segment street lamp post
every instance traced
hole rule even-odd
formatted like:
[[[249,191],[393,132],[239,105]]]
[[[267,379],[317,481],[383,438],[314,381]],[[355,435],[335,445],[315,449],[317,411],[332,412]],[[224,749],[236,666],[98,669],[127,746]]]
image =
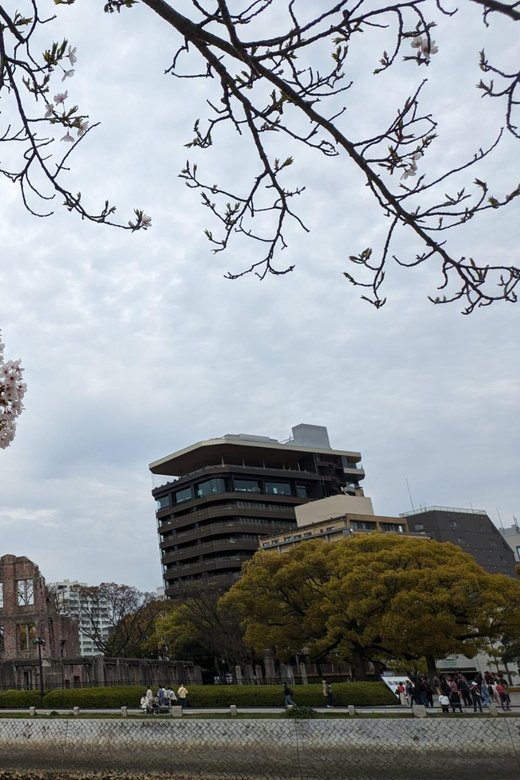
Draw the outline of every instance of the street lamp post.
[[[40,637],[33,638],[33,644],[38,647],[38,656],[40,683],[40,702],[43,706],[44,690],[43,667],[42,658],[42,647],[46,644],[44,639]]]

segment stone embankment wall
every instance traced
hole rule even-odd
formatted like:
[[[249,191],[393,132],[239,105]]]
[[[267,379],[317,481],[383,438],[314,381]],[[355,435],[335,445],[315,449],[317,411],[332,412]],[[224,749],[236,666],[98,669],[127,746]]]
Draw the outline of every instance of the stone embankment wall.
[[[68,771],[118,771],[142,777],[149,773],[157,773],[173,779],[236,780],[434,780],[517,780],[520,775],[520,719],[501,718],[400,720],[394,719],[322,720],[295,721],[287,720],[189,720],[0,719],[0,759],[3,770],[60,770],[60,777],[66,778]]]

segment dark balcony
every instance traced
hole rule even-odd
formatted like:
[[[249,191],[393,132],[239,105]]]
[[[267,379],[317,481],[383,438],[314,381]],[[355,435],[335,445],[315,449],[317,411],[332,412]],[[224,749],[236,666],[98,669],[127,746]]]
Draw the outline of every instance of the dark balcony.
[[[213,536],[225,534],[231,536],[241,533],[251,533],[259,537],[278,533],[295,527],[294,514],[288,517],[273,517],[274,523],[262,518],[247,518],[230,520],[226,522],[217,522],[183,531],[171,533],[160,542],[161,549],[167,550],[174,544],[181,544],[199,539],[207,539]],[[173,527],[169,525],[161,528],[162,533]]]
[[[165,573],[165,578],[170,581],[186,576],[191,576],[196,574],[225,572],[231,570],[238,571],[244,562],[250,559],[250,554],[245,553],[243,554],[237,554],[233,556],[225,556],[218,558],[206,559],[190,564],[184,564],[168,570]],[[173,583],[170,588],[175,587]]]
[[[205,556],[210,553],[228,553],[232,555],[241,555],[249,557],[259,549],[258,542],[258,538],[254,539],[247,539],[231,537],[231,538],[205,542],[199,544],[195,544],[182,548],[165,552],[162,558],[162,563],[166,564],[188,559],[196,559],[201,556]],[[210,563],[212,559],[203,557],[203,560]]]

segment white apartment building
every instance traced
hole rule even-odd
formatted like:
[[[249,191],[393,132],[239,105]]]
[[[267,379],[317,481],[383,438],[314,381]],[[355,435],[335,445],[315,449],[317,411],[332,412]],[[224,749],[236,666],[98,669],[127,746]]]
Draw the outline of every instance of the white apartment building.
[[[112,627],[113,627],[108,618],[108,608],[101,600],[95,603],[90,599],[82,594],[82,588],[88,587],[86,583],[66,579],[60,582],[47,583],[47,587],[55,594],[59,611],[73,618],[78,622],[80,647],[81,656],[92,656],[102,654],[102,651],[97,644],[93,634],[95,630],[103,640],[107,638]]]

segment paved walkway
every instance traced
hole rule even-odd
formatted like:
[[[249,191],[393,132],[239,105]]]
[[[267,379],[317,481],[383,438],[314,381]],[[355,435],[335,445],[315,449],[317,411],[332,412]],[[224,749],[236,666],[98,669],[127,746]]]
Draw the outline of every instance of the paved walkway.
[[[392,713],[411,713],[413,708],[397,705],[377,706],[368,707],[356,706],[355,709],[357,714],[379,714],[383,715]],[[285,709],[281,707],[251,707],[237,706],[237,713],[242,714],[280,714]],[[223,708],[210,707],[206,708],[188,707],[184,710],[186,715],[229,714],[229,707]],[[121,714],[121,708],[103,709],[79,709],[83,717],[89,713],[97,715],[102,714],[116,715]],[[348,707],[336,706],[332,710],[319,706],[312,708],[321,713],[335,713],[348,715]],[[512,692],[511,697],[511,712],[520,714],[520,692]],[[52,712],[57,712],[61,714],[71,714],[72,708],[64,708],[44,709],[36,708],[36,713],[48,715]],[[29,714],[28,708],[18,709],[5,709],[1,708],[0,714]],[[428,715],[442,716],[441,708],[436,704],[433,709],[428,709]],[[128,715],[141,714],[139,708],[128,707]],[[473,707],[463,707],[464,713],[473,712]],[[506,714],[498,707],[498,715]],[[489,714],[489,710],[484,709],[484,715]]]

